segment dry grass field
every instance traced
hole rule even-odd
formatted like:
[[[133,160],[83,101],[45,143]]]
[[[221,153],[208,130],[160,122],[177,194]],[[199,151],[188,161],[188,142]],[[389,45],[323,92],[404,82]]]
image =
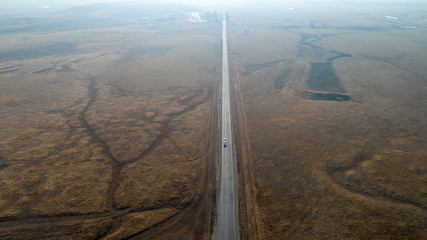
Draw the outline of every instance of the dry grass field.
[[[0,239],[158,239],[180,239],[188,237],[199,239],[209,237],[212,205],[212,183],[214,179],[214,157],[213,142],[215,138],[216,106],[219,72],[220,24],[215,22],[195,23],[186,22],[185,8],[152,8],[132,9],[135,16],[127,14],[125,9],[95,5],[91,8],[75,8],[46,16],[40,21],[35,17],[22,24],[18,17],[14,26],[6,23],[1,28],[0,61]]]
[[[244,109],[258,238],[263,239],[427,239],[427,103],[425,95],[427,91],[427,71],[425,67],[427,24],[423,14],[427,9],[426,5],[371,6],[367,5],[353,6],[290,6],[285,4],[268,7],[258,6],[230,11],[230,47],[232,51],[234,76],[239,82]],[[416,30],[405,26],[417,26]],[[399,19],[384,17],[393,16]]]

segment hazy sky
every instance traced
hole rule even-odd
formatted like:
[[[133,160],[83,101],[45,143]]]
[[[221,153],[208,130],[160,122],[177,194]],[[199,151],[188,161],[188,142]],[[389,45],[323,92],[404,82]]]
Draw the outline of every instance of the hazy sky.
[[[425,0],[3,0],[1,5],[5,6],[10,5],[16,6],[21,5],[48,5],[65,4],[69,5],[86,4],[101,2],[163,2],[195,3],[198,4],[202,3],[217,4],[231,3],[254,2],[279,2],[290,3],[313,2],[323,3],[332,2],[425,2]]]
[[[105,2],[152,2],[156,3],[161,2],[174,2],[195,5],[214,5],[218,6],[225,5],[233,5],[242,3],[247,2],[281,2],[286,3],[290,5],[294,4],[301,5],[305,3],[320,3],[337,2],[341,3],[348,2],[353,2],[358,3],[362,2],[366,3],[371,2],[399,2],[403,3],[408,2],[426,2],[426,0],[0,0],[2,2],[0,5],[0,9],[17,8],[35,8],[43,6],[51,6],[52,10],[55,8],[61,8],[79,5],[85,5],[94,3]]]

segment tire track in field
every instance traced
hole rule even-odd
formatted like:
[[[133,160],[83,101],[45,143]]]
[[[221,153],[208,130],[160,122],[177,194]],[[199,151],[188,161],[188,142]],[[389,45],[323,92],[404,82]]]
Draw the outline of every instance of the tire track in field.
[[[335,167],[329,167],[325,170],[333,182],[339,185],[345,189],[349,191],[366,197],[373,198],[379,198],[396,203],[401,204],[407,204],[427,211],[427,206],[424,204],[413,199],[406,198],[405,196],[394,194],[389,194],[381,190],[377,190],[375,195],[359,190],[352,189],[352,188],[344,184],[341,184],[335,177],[337,173],[342,172],[348,172],[346,171],[357,169],[364,161],[368,160],[371,156],[365,153],[360,153],[355,156],[350,164],[345,166]]]
[[[211,190],[210,195],[206,193],[191,203],[180,205],[176,203],[164,202],[158,206],[146,208],[121,208],[120,210],[114,202],[114,196],[118,186],[122,168],[127,165],[142,159],[158,147],[169,135],[171,129],[169,125],[175,119],[195,109],[200,105],[210,101],[213,94],[213,88],[211,85],[204,94],[202,89],[200,94],[194,94],[191,99],[185,99],[189,102],[201,96],[204,97],[180,111],[169,113],[165,121],[155,121],[160,125],[160,133],[150,145],[136,157],[124,162],[113,156],[112,151],[108,143],[99,136],[93,126],[89,124],[87,117],[87,113],[96,101],[98,96],[98,90],[96,87],[96,78],[89,76],[87,88],[88,99],[87,103],[78,115],[78,119],[93,143],[101,147],[104,155],[109,158],[112,168],[112,179],[110,183],[106,198],[107,206],[111,209],[99,212],[91,212],[85,213],[75,212],[55,214],[40,214],[21,217],[0,217],[0,229],[10,230],[27,228],[28,229],[35,229],[50,228],[57,226],[82,225],[84,221],[93,221],[105,219],[111,219],[112,223],[107,227],[107,231],[102,232],[96,239],[100,239],[107,236],[120,226],[120,219],[127,214],[148,211],[168,207],[174,208],[179,210],[179,212],[156,224],[137,233],[127,237],[125,239],[135,238],[144,233],[150,232],[159,226],[172,225],[184,217],[191,213],[191,217],[187,217],[192,220],[196,209],[196,219],[200,218],[199,213],[205,209],[210,212],[211,207],[206,205],[206,197],[209,196],[207,203],[210,202]],[[205,180],[204,185],[210,187],[209,181],[214,181],[211,175],[209,180]],[[205,168],[210,170],[214,168],[210,164]],[[152,118],[149,122],[155,122]],[[214,162],[210,158],[209,162]],[[154,231],[158,234],[161,232]]]
[[[217,105],[217,101],[212,101],[209,122],[209,140],[206,147],[209,149],[209,155],[207,159],[207,163],[201,168],[204,173],[202,187],[203,188],[197,199],[192,203],[181,211],[151,227],[142,230],[123,239],[165,239],[171,236],[180,236],[187,239],[210,239],[209,227],[212,217],[211,211],[213,202],[212,198],[214,190],[212,184],[215,178],[215,162],[216,156],[215,145],[217,129],[216,130],[217,120],[217,116],[213,113],[216,113]],[[211,100],[213,96],[217,96],[216,83],[210,86],[204,98],[200,101],[176,113],[172,113],[168,115],[168,119],[164,121],[168,123],[174,119],[188,112],[193,110],[199,105],[207,102]]]
[[[159,122],[160,126],[160,133],[151,144],[136,157],[126,161],[122,161],[113,156],[110,146],[98,135],[94,129],[88,122],[86,116],[89,109],[94,103],[96,101],[98,94],[98,90],[96,87],[96,82],[95,78],[91,77],[87,86],[89,100],[87,104],[80,113],[80,117],[79,118],[82,125],[86,130],[92,141],[102,147],[102,152],[111,160],[112,170],[112,180],[109,187],[107,201],[107,205],[113,209],[117,209],[117,205],[114,202],[114,196],[119,184],[120,173],[123,167],[127,165],[135,162],[145,157],[160,145],[163,140],[167,137],[170,131],[169,123],[174,119],[188,112],[193,110],[198,106],[206,102],[211,98],[212,90],[210,89],[204,98],[200,101],[193,104],[178,112],[169,114],[166,120]]]

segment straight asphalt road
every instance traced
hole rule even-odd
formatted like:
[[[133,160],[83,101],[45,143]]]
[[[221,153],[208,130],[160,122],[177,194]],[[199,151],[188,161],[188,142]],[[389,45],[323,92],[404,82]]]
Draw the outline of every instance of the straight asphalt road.
[[[221,176],[220,190],[218,206],[217,225],[217,240],[233,240],[237,239],[237,218],[236,220],[237,211],[235,193],[234,173],[233,150],[233,143],[231,123],[230,98],[229,67],[228,69],[228,57],[227,34],[225,13],[223,14],[222,31],[223,52],[222,65],[222,139],[227,141],[227,146],[222,145]]]

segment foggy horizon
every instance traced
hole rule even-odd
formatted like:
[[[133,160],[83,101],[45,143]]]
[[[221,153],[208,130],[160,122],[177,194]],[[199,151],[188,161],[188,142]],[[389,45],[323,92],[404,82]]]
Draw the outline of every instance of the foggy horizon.
[[[192,0],[162,0],[158,1],[154,0],[91,0],[59,1],[54,1],[38,0],[34,1],[28,0],[18,0],[16,1],[11,1],[4,3],[0,7],[0,9],[5,8],[33,7],[48,6],[52,7],[59,6],[67,6],[88,5],[98,3],[131,3],[152,4],[175,3],[199,6],[223,6],[240,4],[251,3],[278,4],[294,4],[298,5],[311,4],[326,4],[330,3],[349,4],[385,3],[397,3],[401,4],[414,3],[423,3],[426,1],[420,0],[346,0],[206,0],[202,1]]]

